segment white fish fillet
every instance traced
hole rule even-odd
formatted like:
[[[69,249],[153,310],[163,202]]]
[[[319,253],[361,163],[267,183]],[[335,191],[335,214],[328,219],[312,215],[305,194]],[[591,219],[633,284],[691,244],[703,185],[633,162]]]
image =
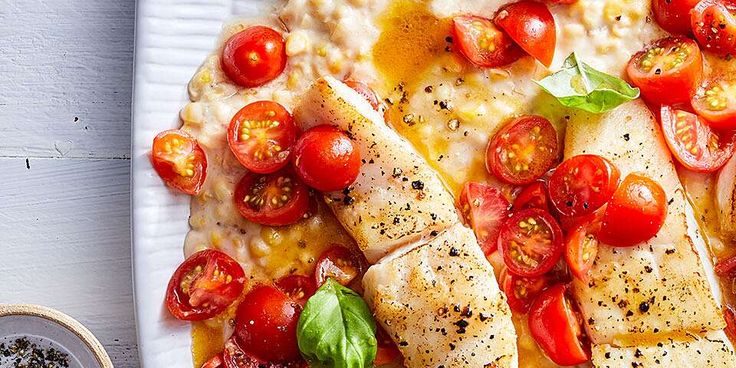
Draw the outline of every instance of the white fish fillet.
[[[630,248],[619,248],[602,245],[592,272],[592,281],[588,284],[576,281],[574,285],[574,293],[583,315],[589,335],[594,344],[612,344],[616,346],[632,346],[653,344],[671,337],[684,337],[702,332],[722,329],[725,325],[699,253],[707,251],[702,237],[694,236],[697,231],[692,223],[688,224],[686,214],[689,206],[655,118],[643,103],[637,100],[621,106],[611,112],[601,115],[578,113],[572,117],[566,135],[565,157],[586,153],[602,155],[612,161],[621,172],[622,178],[630,172],[640,172],[661,184],[669,201],[668,214],[664,225],[656,237],[638,246]]]
[[[473,232],[459,223],[425,244],[406,253],[388,257],[368,270],[363,280],[366,298],[378,321],[392,336],[403,353],[406,367],[517,367],[516,338],[509,307],[493,276],[493,271],[479,247]]]
[[[366,100],[344,84],[330,77],[320,78],[304,96],[295,110],[295,117],[303,129],[323,124],[331,124],[345,130],[359,146],[364,164],[357,179],[349,191],[327,193],[324,198],[338,219],[353,237],[370,262],[375,262],[400,246],[417,242],[433,233],[439,232],[460,221],[452,197],[446,189],[438,175],[413,148],[410,144],[384,123],[382,116],[372,108]]]

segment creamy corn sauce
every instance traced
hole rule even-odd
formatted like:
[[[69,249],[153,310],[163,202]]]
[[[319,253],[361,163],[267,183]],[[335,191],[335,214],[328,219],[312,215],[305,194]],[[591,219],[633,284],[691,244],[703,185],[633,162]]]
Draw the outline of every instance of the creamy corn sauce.
[[[441,176],[450,190],[457,195],[465,182],[471,180],[490,182],[502,187],[511,200],[515,189],[498,182],[485,171],[484,153],[489,137],[509,118],[522,114],[538,114],[549,118],[562,138],[569,113],[531,81],[548,75],[551,71],[528,56],[503,69],[477,69],[453,52],[455,46],[450,31],[452,15],[468,13],[491,17],[504,0],[397,0],[290,0],[270,17],[253,20],[239,20],[225,26],[218,48],[208,57],[189,83],[190,102],[180,112],[183,128],[197,138],[208,157],[208,177],[201,194],[191,200],[190,230],[185,241],[185,256],[207,247],[225,251],[241,263],[249,279],[245,288],[290,274],[312,274],[316,257],[333,242],[354,247],[353,241],[317,197],[307,218],[295,225],[278,228],[260,226],[243,220],[232,201],[235,185],[246,172],[228,149],[225,134],[231,118],[244,105],[259,100],[274,100],[291,110],[301,94],[321,75],[331,75],[340,79],[348,76],[366,82],[386,100],[388,123],[411,142]],[[665,35],[651,19],[648,0],[581,0],[573,5],[550,5],[557,27],[557,45],[552,71],[556,70],[573,49],[587,63],[605,72],[621,76],[631,55],[650,42]],[[273,81],[259,88],[243,89],[229,83],[219,66],[222,43],[235,33],[253,24],[268,25],[283,32],[289,57],[286,71]],[[193,354],[196,367],[221,350],[225,339],[232,331],[233,308],[215,319],[193,324]],[[556,367],[540,351],[529,335],[525,315],[515,315],[514,320],[519,336],[520,367]],[[700,220],[705,224],[718,223],[713,220],[711,177],[701,185],[698,178],[685,181]],[[717,254],[725,251],[727,243],[718,237],[718,230],[705,227]]]

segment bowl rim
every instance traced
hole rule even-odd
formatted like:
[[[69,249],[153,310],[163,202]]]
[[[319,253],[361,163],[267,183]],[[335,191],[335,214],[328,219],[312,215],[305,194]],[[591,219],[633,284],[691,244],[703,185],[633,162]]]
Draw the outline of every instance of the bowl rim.
[[[79,322],[68,315],[54,309],[38,305],[30,304],[0,304],[0,317],[15,316],[30,316],[43,318],[59,325],[76,335],[91,351],[102,368],[115,368],[103,346],[91,332]]]

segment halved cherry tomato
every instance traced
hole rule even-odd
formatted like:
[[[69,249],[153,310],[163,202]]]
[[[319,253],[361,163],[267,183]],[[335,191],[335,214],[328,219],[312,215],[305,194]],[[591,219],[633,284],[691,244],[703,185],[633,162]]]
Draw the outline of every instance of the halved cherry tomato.
[[[507,33],[511,39],[519,45],[523,50],[546,66],[550,66],[553,59],[556,42],[556,35],[555,22],[551,13],[545,4],[535,1],[524,0],[506,5],[499,9],[494,19],[495,24]]]
[[[700,116],[706,120],[709,125],[715,129],[736,129],[736,84],[733,79],[728,79],[721,77],[716,77],[710,79],[703,84],[692,98],[691,103],[693,108]]]
[[[485,184],[474,182],[467,182],[464,186],[458,201],[458,206],[465,220],[473,229],[479,244],[485,255],[491,254],[496,251],[499,229],[504,220],[508,217],[510,205],[509,203],[498,189]]]
[[[152,165],[158,174],[169,186],[186,194],[195,195],[199,194],[204,184],[206,178],[207,160],[205,153],[194,138],[184,131],[175,129],[161,132],[154,138],[151,155]]]
[[[361,168],[361,158],[359,149],[349,136],[336,127],[328,125],[320,125],[305,131],[297,141],[294,147],[294,165],[297,175],[309,186],[323,192],[342,190],[351,185],[357,178]]]
[[[296,139],[298,129],[295,125],[291,114],[281,105],[272,101],[258,101],[246,105],[233,116],[229,126],[227,136],[229,147],[240,163],[250,171],[263,174],[275,172],[285,166],[288,162],[292,146]]]
[[[652,0],[652,6],[655,20],[662,28],[671,33],[676,34],[691,34],[691,29],[690,12],[700,0]]]
[[[562,283],[549,288],[541,293],[531,306],[529,316],[528,323],[532,337],[552,361],[559,365],[567,366],[581,364],[589,360],[589,350],[583,343],[583,335],[580,321],[576,313],[566,295],[568,287]]]
[[[193,254],[178,267],[172,276],[168,284],[166,296],[166,307],[173,316],[182,320],[197,321],[210,318],[222,312],[230,306],[242,292],[245,281],[244,272],[240,264],[225,253],[211,249],[206,249]]]
[[[259,359],[245,351],[241,348],[236,336],[233,336],[226,341],[223,353],[224,368],[306,368],[307,366],[305,362],[301,359],[287,362],[276,362],[264,361]]]
[[[332,278],[339,283],[345,286],[350,284],[361,276],[365,270],[365,266],[359,255],[356,254],[347,248],[336,244],[321,254],[316,264],[315,273],[315,283],[317,287],[321,286],[328,278]]]
[[[372,364],[377,367],[379,366],[391,364],[399,364],[402,362],[403,358],[396,345],[385,330],[378,324],[376,332],[377,346],[376,356]]]
[[[501,128],[490,140],[486,153],[486,166],[490,173],[506,182],[517,185],[529,184],[539,178],[550,169],[557,160],[559,155],[556,130],[545,117],[531,115],[517,118],[511,121]]]
[[[363,82],[359,81],[349,78],[342,81],[349,87],[365,98],[376,111],[380,111],[381,103],[377,95],[373,89]]]
[[[518,313],[527,313],[531,304],[534,300],[551,282],[550,278],[544,275],[539,277],[527,277],[519,276],[509,273],[504,267],[499,278],[502,289],[507,298],[507,302],[512,310]]]
[[[292,224],[302,219],[309,207],[309,195],[308,190],[288,168],[272,174],[264,175],[253,173],[246,174],[237,185],[234,194],[234,201],[238,210],[243,217],[255,223],[271,226],[280,226]]]
[[[285,68],[287,59],[284,40],[280,34],[271,28],[263,26],[252,26],[234,35],[226,41],[222,53],[221,66],[225,74],[235,83],[244,87],[255,87],[265,84],[280,75]]]
[[[213,357],[203,364],[201,368],[225,368],[225,365],[223,359],[223,353],[219,353]]]
[[[661,106],[661,118],[662,128],[666,142],[674,156],[682,165],[691,170],[701,172],[714,172],[724,165],[734,153],[734,132],[721,133],[714,131],[696,115],[686,111],[674,109],[668,106]]]
[[[597,155],[585,154],[572,157],[562,162],[556,169],[548,181],[550,200],[559,213],[564,216],[573,217],[584,215],[594,212],[610,199],[617,187],[620,175],[618,170],[609,160]]]
[[[730,277],[736,275],[736,254],[731,256],[720,260],[715,265],[714,269],[717,274],[722,277]]]
[[[467,15],[453,17],[453,22],[454,26],[453,31],[458,44],[459,52],[469,61],[473,64],[479,67],[500,67],[511,63],[517,60],[525,54],[518,45],[505,33],[497,28],[491,20],[477,16]]]
[[[663,225],[667,212],[667,200],[665,192],[659,184],[649,178],[636,173],[631,173],[624,179],[607,206],[604,213],[599,237],[600,241],[606,244],[616,246],[634,246],[655,236]]]
[[[316,286],[312,277],[293,274],[295,275],[287,275],[276,281],[276,286],[294,300],[304,305],[309,298],[316,292]]]
[[[567,234],[566,239],[565,259],[573,275],[584,282],[588,281],[590,271],[596,259],[599,245],[597,234],[600,230],[601,225],[599,221],[592,221],[594,222],[583,223],[579,225]]]
[[[649,102],[661,104],[670,104],[688,101],[699,85],[702,75],[703,65],[702,56],[698,46],[693,40],[685,37],[668,37],[656,41],[641,51],[632,56],[627,67],[627,73],[634,85],[640,88],[642,96]]]
[[[514,211],[524,210],[530,208],[538,208],[550,212],[550,208],[547,188],[547,184],[542,181],[537,181],[523,188],[514,201],[512,207]]]
[[[538,209],[527,209],[514,214],[503,223],[500,230],[498,241],[498,247],[510,272],[519,276],[532,277],[540,276],[553,268],[561,256],[563,249],[563,236],[560,228],[556,221],[548,212]]]
[[[303,307],[288,295],[275,287],[264,285],[258,285],[245,296],[236,313],[235,328],[235,334],[238,338],[238,343],[248,353],[261,360],[272,362],[287,362],[296,360],[300,358],[296,335],[297,323]]]
[[[701,0],[691,12],[691,24],[695,37],[703,48],[722,56],[732,55],[733,57],[736,53],[736,3],[732,0]]]

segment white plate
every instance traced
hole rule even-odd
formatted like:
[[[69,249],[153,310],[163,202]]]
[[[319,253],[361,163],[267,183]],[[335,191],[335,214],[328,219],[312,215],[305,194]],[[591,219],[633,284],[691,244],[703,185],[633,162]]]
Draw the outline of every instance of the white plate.
[[[214,48],[223,23],[235,16],[249,18],[262,17],[273,12],[275,0],[138,0],[135,51],[135,70],[132,127],[132,180],[133,270],[139,350],[142,367],[192,368],[190,329],[189,324],[171,318],[163,306],[164,293],[170,276],[183,259],[183,241],[188,230],[189,196],[175,194],[166,188],[151,167],[148,155],[153,137],[160,131],[179,126],[178,112],[188,101],[186,90],[188,81],[205,58]]]

